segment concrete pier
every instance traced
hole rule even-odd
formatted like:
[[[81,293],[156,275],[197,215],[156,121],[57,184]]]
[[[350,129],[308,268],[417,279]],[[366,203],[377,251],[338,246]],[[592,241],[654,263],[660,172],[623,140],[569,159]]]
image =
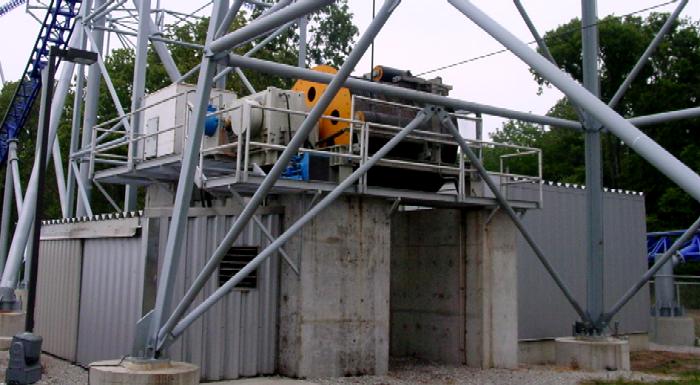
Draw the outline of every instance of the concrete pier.
[[[628,341],[611,337],[605,338],[563,337],[555,340],[555,346],[556,364],[562,366],[591,371],[603,371],[601,370],[614,371],[619,370],[626,371],[630,370],[630,353]]]
[[[694,319],[690,317],[663,317],[657,316],[651,318],[650,333],[652,341],[658,344],[676,346],[695,346],[695,326]]]
[[[297,258],[301,273],[299,277],[288,265],[282,264],[280,296],[279,357],[278,368],[281,375],[303,378],[375,374],[382,375],[388,371],[389,351],[389,286],[390,228],[389,213],[392,201],[345,196],[340,198],[306,226],[285,248],[290,255]],[[282,198],[285,209],[285,228],[289,227],[300,215],[307,211],[311,203],[311,196],[292,195]]]
[[[166,361],[159,361],[155,363],[142,363],[132,362],[128,360],[113,360],[97,362],[90,364],[89,371],[90,385],[180,385],[198,385],[200,380],[199,369],[197,366],[187,363]]]
[[[0,313],[0,351],[4,351],[9,349],[13,336],[24,331],[25,327],[26,313],[23,311],[18,311],[16,312],[10,312]]]

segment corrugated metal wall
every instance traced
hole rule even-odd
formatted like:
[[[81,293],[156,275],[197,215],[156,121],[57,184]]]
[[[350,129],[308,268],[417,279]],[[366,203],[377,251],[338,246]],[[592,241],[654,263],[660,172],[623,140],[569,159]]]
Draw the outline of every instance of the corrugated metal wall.
[[[119,358],[130,353],[138,319],[153,306],[155,294],[157,261],[162,260],[167,237],[168,218],[141,218],[142,230],[130,236],[108,237],[92,234],[84,222],[78,225],[86,229],[86,239],[54,240],[50,237],[71,237],[72,223],[61,223],[59,231],[51,232],[51,225],[42,227],[42,235],[49,233],[41,244],[40,294],[37,325],[45,336],[45,350],[60,357],[85,365],[98,360]],[[244,376],[272,374],[276,368],[277,324],[279,281],[279,256],[273,256],[258,269],[257,288],[235,290],[187,330],[184,336],[170,348],[171,358],[200,365],[202,378],[206,380],[233,379]],[[173,299],[179,300],[231,226],[234,217],[228,214],[189,217],[187,231]],[[270,243],[259,228],[251,223],[245,230],[235,246],[257,246],[261,249]],[[266,214],[261,219],[270,233],[279,235],[280,219],[279,214]],[[197,304],[219,287],[216,273],[196,300]],[[102,227],[111,229],[123,227],[117,220]]]
[[[42,350],[71,361],[76,361],[81,271],[82,245],[82,240],[67,240],[44,241],[40,242],[40,260],[37,287],[36,320],[35,329],[37,333],[43,337]]]
[[[78,339],[78,349],[77,362],[83,366],[95,361],[122,357],[131,351],[136,325],[141,316],[142,304],[142,292],[144,276],[144,259],[141,251],[142,239],[138,238],[106,238],[85,240],[80,313],[80,327]]]
[[[208,380],[233,379],[238,377],[271,374],[275,371],[279,275],[278,256],[273,256],[258,268],[258,289],[236,289],[189,328],[183,337],[168,350],[172,358],[200,365],[202,378]],[[173,298],[179,300],[202,268],[233,222],[233,217],[215,216],[189,218],[186,238],[183,247],[186,253],[181,260]],[[260,250],[269,243],[257,226],[250,223],[234,246],[261,246]],[[194,304],[199,303],[219,287],[216,273],[207,283]],[[279,234],[279,215],[265,215],[261,219],[272,234]],[[160,219],[160,257],[161,261],[167,234],[167,219]]]
[[[544,207],[540,210],[529,210],[522,220],[544,253],[584,307],[586,302],[586,258],[585,191],[579,188],[544,185]],[[607,192],[604,198],[605,253],[606,257],[605,272],[606,307],[611,306],[647,269],[645,242],[646,229],[644,199],[641,195]],[[522,237],[518,236],[519,339],[536,339],[571,335],[571,327],[577,316]],[[644,332],[648,331],[649,311],[649,290],[643,289],[625,307],[614,320],[620,321],[620,331],[625,333]],[[519,185],[509,187],[509,199],[537,198],[537,185]]]

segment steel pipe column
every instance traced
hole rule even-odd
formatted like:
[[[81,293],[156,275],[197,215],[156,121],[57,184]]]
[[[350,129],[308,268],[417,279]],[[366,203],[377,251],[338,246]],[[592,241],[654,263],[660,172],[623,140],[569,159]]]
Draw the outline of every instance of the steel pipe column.
[[[92,140],[92,129],[97,123],[97,112],[99,100],[99,91],[101,79],[101,73],[98,67],[93,65],[89,67],[88,72],[86,94],[83,121],[83,128],[81,144],[81,148],[87,148],[91,146]],[[83,161],[80,162],[80,173],[77,177],[81,179],[81,182],[85,189],[86,196],[90,199],[92,190],[90,178],[90,165]],[[104,31],[98,28],[93,28],[92,35],[93,50],[100,54],[102,53],[104,41]],[[85,216],[87,212],[81,199],[77,201],[76,215],[79,217]],[[93,27],[105,27],[105,18],[102,14],[92,22]],[[105,0],[94,0],[93,9],[96,9],[104,5]],[[86,34],[89,31],[85,30]]]
[[[187,221],[187,215],[192,195],[195,170],[198,163],[199,154],[209,99],[213,83],[213,78],[216,68],[216,63],[211,55],[204,55],[199,75],[197,91],[195,98],[194,109],[187,140],[182,158],[182,163],[168,235],[162,267],[158,279],[156,302],[153,312],[148,336],[149,340],[145,344],[148,358],[157,358],[159,352],[156,347],[161,323],[171,299],[179,261],[182,251],[183,236]],[[221,11],[221,3],[215,1],[210,20],[217,20]],[[210,23],[208,33],[208,37],[216,32],[216,23]]]
[[[601,126],[588,112],[584,111],[583,121],[585,141],[586,201],[586,212],[587,290],[587,311],[590,318],[597,323],[604,310],[604,238],[602,169]],[[598,70],[599,45],[598,34],[597,0],[582,0],[582,51],[583,85],[595,97],[600,98],[600,82]],[[587,325],[594,328],[586,331],[590,334],[602,334],[605,325]]]
[[[151,6],[151,0],[140,0],[138,6],[139,21],[138,26],[138,34],[136,42],[135,57],[131,101],[131,111],[138,111],[142,106],[145,93],[145,88],[147,68],[148,38],[152,21],[150,16]],[[144,123],[143,120],[144,112],[140,111],[131,114],[130,131],[129,136],[132,141],[129,144],[130,159],[129,166],[132,170],[134,168],[139,156],[139,147],[145,146],[145,143],[136,140],[141,136],[141,127]],[[124,211],[128,212],[136,210],[138,189],[137,185],[128,184],[125,188]]]

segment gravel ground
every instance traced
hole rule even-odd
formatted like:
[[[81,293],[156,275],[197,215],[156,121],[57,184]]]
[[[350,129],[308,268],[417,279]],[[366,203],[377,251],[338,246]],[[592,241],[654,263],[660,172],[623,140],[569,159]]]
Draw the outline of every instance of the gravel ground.
[[[39,385],[51,384],[70,385],[87,384],[88,380],[88,375],[86,370],[78,366],[72,365],[67,362],[48,355],[42,355],[42,359],[43,371],[42,380],[37,383]],[[0,381],[4,380],[5,372],[7,366],[9,355],[8,351],[0,351]]]
[[[395,360],[392,364],[392,369],[387,376],[372,376],[337,378],[316,379],[309,382],[325,385],[355,384],[360,385],[422,385],[426,384],[445,385],[491,385],[502,384],[525,385],[578,385],[581,381],[589,379],[617,379],[621,377],[646,382],[656,381],[669,378],[637,372],[588,372],[574,371],[563,368],[539,366],[522,367],[516,370],[504,370],[500,369],[480,370],[463,367],[454,367],[438,365],[412,360]],[[44,374],[41,381],[36,384],[49,384],[74,385],[87,384],[88,377],[85,369],[47,355],[43,355]],[[0,378],[4,377],[4,373],[7,366],[8,352],[0,352]],[[228,383],[237,384],[238,380]],[[253,378],[248,383],[255,383]]]
[[[607,379],[614,380],[621,377],[627,379],[647,382],[669,379],[667,377],[635,372],[590,372],[574,371],[563,368],[540,366],[531,366],[513,370],[494,369],[488,370],[480,370],[463,367],[451,367],[411,361],[396,361],[388,375],[384,376],[372,376],[340,378],[316,379],[318,383],[325,385],[347,384],[370,385],[421,385],[425,384],[448,385],[490,385],[503,384],[526,385],[576,385],[586,379]]]

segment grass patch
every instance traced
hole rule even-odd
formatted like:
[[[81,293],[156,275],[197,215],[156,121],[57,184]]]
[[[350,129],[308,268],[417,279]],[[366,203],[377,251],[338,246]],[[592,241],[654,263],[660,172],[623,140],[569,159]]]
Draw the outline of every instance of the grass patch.
[[[656,351],[640,351],[630,353],[632,370],[637,371],[655,374],[675,376],[679,379],[650,382],[631,381],[622,379],[614,380],[590,380],[582,382],[583,385],[641,385],[645,384],[662,385],[700,385],[700,356],[691,354]]]

